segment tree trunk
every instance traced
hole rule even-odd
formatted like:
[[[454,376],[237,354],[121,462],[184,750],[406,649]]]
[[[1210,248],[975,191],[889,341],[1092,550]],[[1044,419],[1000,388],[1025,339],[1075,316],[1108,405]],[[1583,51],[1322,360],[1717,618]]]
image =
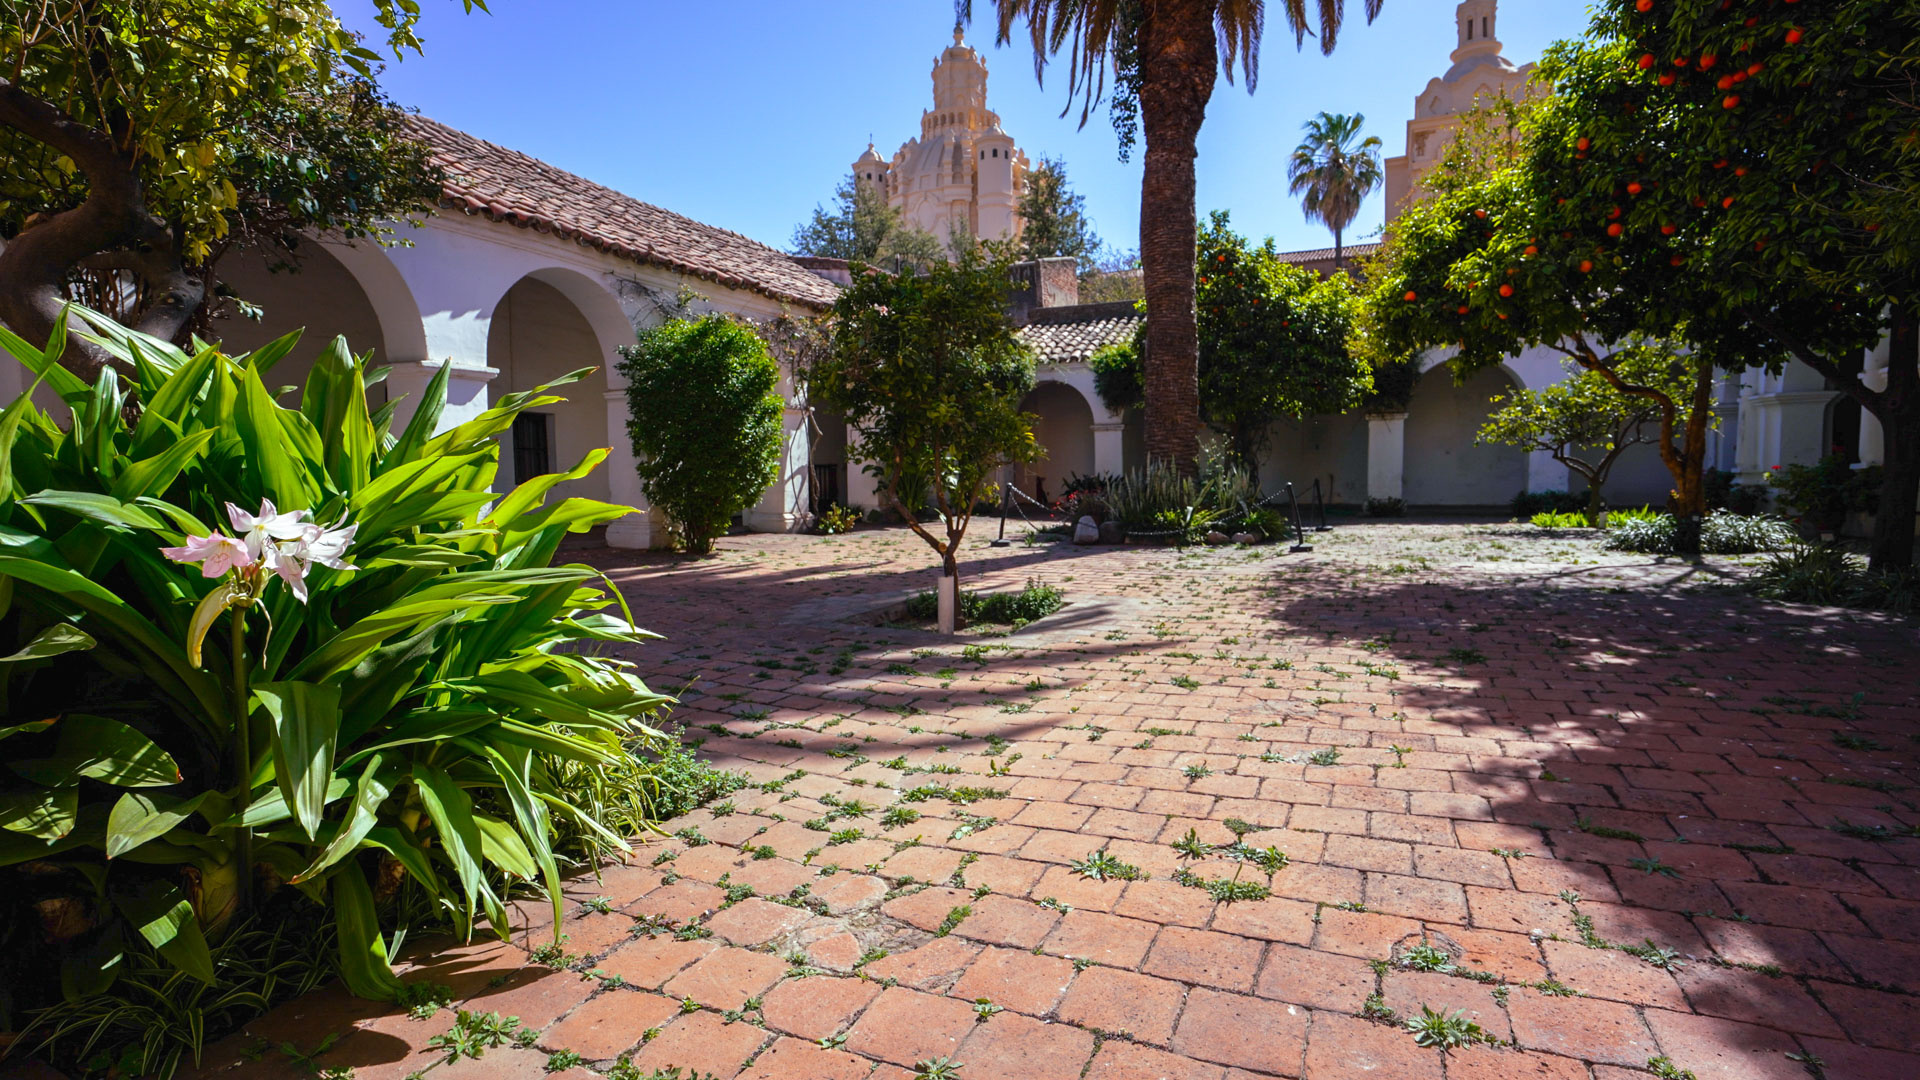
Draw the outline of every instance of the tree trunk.
[[[1333,268],[1333,272],[1338,273],[1342,267],[1343,255],[1343,230],[1336,227],[1333,231],[1335,242]]]
[[[1881,408],[1875,411],[1884,432],[1885,459],[1880,499],[1870,551],[1870,569],[1880,573],[1912,567],[1917,493],[1920,489],[1920,312],[1908,307],[1894,312],[1887,388],[1880,396]]]
[[[1711,363],[1696,359],[1694,384],[1685,421],[1683,446],[1674,457],[1676,486],[1673,497],[1673,512],[1676,519],[1674,553],[1692,557],[1701,555],[1701,535],[1706,509],[1704,478],[1706,435],[1711,423],[1712,386],[1715,369]]]
[[[1589,477],[1589,487],[1587,512],[1590,524],[1597,528],[1601,527],[1604,503],[1602,489],[1599,483]]]
[[[154,298],[136,328],[170,340],[200,304],[205,285],[185,270],[173,231],[147,208],[135,165],[115,144],[108,133],[76,121],[56,107],[0,77],[0,123],[70,158],[85,176],[89,192],[79,206],[50,215],[15,236],[0,253],[0,320],[31,342],[48,338],[67,301],[66,283],[72,271],[84,261],[94,268],[134,273]],[[61,363],[90,383],[111,360],[104,351],[70,336]]]
[[[1145,150],[1141,208],[1141,256],[1148,321],[1143,383],[1146,402],[1146,450],[1150,461],[1168,463],[1187,476],[1197,473],[1199,424],[1198,347],[1195,301],[1196,216],[1195,145],[1218,70],[1212,15],[1214,4],[1187,2],[1145,4],[1140,30],[1140,100]]]

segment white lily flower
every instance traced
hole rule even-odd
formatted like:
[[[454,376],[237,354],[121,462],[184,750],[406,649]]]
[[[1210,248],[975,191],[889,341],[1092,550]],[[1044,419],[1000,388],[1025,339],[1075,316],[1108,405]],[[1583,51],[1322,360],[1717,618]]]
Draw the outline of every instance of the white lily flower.
[[[301,537],[306,511],[280,514],[271,499],[263,499],[259,515],[250,514],[231,503],[226,504],[229,519],[235,531],[245,544],[253,561],[271,560],[268,551],[277,541],[297,540]]]
[[[244,542],[223,534],[216,533],[208,536],[189,536],[182,547],[162,547],[161,553],[171,561],[187,564],[199,563],[204,578],[220,578],[231,570],[249,568],[256,560]]]

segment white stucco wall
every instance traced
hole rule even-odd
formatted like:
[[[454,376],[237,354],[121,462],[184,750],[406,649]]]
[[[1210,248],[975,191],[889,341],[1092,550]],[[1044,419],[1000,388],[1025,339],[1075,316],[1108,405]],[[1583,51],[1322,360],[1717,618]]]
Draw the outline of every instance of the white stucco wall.
[[[1427,371],[1417,384],[1408,409],[1405,439],[1405,500],[1414,507],[1503,505],[1528,485],[1528,455],[1518,449],[1475,445],[1475,434],[1491,412],[1490,399],[1513,388],[1513,382],[1503,369],[1486,369],[1470,377],[1465,385],[1456,386],[1451,371],[1443,366]]]
[[[1022,400],[1021,410],[1035,415],[1034,434],[1045,455],[1040,461],[1017,469],[1017,482],[1024,492],[1035,494],[1035,479],[1043,480],[1048,499],[1057,498],[1063,493],[1066,480],[1074,474],[1089,476],[1096,471],[1095,459],[1094,412],[1080,391],[1061,381],[1043,380]]]
[[[610,427],[605,395],[608,388],[606,372],[617,357],[603,349],[587,321],[559,289],[533,277],[516,282],[495,306],[490,322],[487,355],[489,365],[499,372],[489,387],[490,397],[531,390],[573,370],[590,367],[599,369],[584,380],[556,388],[551,393],[567,399],[536,410],[550,417],[551,469],[559,473],[571,469],[593,450],[613,445]],[[605,467],[587,476],[556,487],[557,496],[608,500],[611,493]],[[510,433],[502,438],[502,490],[532,478],[514,474],[514,450]]]
[[[389,359],[380,320],[359,281],[319,243],[303,244],[297,270],[272,272],[264,256],[252,251],[236,251],[220,261],[220,274],[239,297],[263,309],[259,322],[234,314],[215,321],[213,330],[228,353],[252,351],[296,327],[304,331],[293,353],[272,369],[267,380],[269,391],[284,386],[303,387],[316,356],[337,336],[344,336],[355,355],[371,351],[377,364]],[[385,402],[385,386],[372,389],[369,397],[376,404]],[[299,399],[298,392],[278,398],[282,405],[293,406]]]
[[[1279,421],[1271,427],[1268,452],[1261,460],[1260,478],[1265,491],[1276,491],[1287,482],[1292,482],[1303,497],[1310,493],[1315,479],[1319,480],[1328,504],[1364,505],[1367,495],[1368,445],[1367,418],[1359,412],[1335,416],[1318,416],[1296,421]]]

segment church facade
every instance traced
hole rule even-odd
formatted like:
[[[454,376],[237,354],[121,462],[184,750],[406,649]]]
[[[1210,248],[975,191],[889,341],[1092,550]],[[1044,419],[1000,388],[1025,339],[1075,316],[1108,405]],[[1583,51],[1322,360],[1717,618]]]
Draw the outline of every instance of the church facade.
[[[976,50],[964,43],[962,31],[956,26],[952,45],[940,54],[932,69],[933,107],[922,114],[919,134],[904,142],[890,159],[882,159],[871,142],[852,167],[856,183],[881,191],[907,223],[944,241],[955,235],[984,240],[1012,239],[1019,231],[1018,207],[1025,187],[1028,159],[1001,128],[999,116],[986,106],[988,68]]]

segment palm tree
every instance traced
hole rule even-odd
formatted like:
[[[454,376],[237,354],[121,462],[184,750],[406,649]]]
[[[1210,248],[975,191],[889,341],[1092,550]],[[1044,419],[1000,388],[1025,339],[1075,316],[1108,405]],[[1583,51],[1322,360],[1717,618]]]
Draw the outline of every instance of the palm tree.
[[[1343,234],[1357,216],[1366,197],[1382,182],[1383,174],[1379,153],[1383,142],[1376,136],[1359,137],[1365,119],[1362,114],[1342,115],[1323,112],[1305,125],[1306,136],[1294,151],[1289,164],[1290,194],[1303,195],[1302,208],[1309,220],[1318,220],[1333,232],[1335,243],[1334,269],[1339,270],[1343,255]]]
[[[1256,86],[1265,0],[992,0],[998,17],[998,44],[1008,43],[1016,20],[1027,20],[1039,79],[1048,60],[1065,49],[1069,64],[1069,110],[1075,97],[1082,99],[1082,126],[1113,80],[1115,110],[1137,108],[1145,142],[1140,248],[1149,319],[1144,364],[1147,452],[1151,460],[1167,462],[1189,475],[1197,470],[1199,418],[1198,345],[1195,315],[1195,143],[1219,71],[1232,81],[1237,62],[1250,93]],[[1323,52],[1331,53],[1343,21],[1345,0],[1280,0],[1281,9],[1299,47],[1309,32],[1308,8],[1318,11],[1317,35]],[[1378,15],[1384,0],[1364,0],[1369,23]],[[970,20],[972,0],[956,0],[960,18]]]

